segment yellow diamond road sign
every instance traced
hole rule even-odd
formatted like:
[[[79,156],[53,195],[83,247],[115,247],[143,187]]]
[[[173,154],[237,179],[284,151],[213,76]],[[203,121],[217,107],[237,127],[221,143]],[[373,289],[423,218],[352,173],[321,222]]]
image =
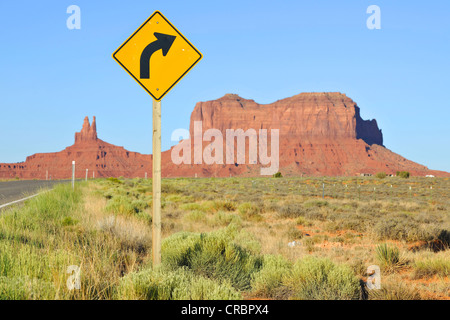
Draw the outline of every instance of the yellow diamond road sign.
[[[167,92],[171,90],[178,81],[191,70],[194,65],[202,59],[202,54],[169,22],[159,11],[155,11],[113,54],[113,58],[156,100],[161,100]]]

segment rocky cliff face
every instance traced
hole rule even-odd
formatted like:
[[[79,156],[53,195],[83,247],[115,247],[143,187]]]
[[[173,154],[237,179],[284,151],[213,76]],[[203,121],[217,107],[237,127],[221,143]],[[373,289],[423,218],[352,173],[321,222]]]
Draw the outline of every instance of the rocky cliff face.
[[[245,164],[225,163],[225,142],[224,146],[224,164],[206,164],[203,158],[201,164],[194,164],[194,122],[202,121],[200,140],[207,129],[217,129],[225,138],[227,129],[253,129],[257,132],[261,129],[267,129],[270,137],[271,130],[279,129],[279,170],[285,175],[341,175],[352,176],[362,173],[374,173],[382,171],[389,173],[406,170],[416,175],[450,176],[447,172],[429,170],[424,166],[408,160],[384,147],[382,133],[375,120],[363,120],[360,115],[360,110],[356,103],[344,94],[338,93],[303,93],[269,104],[259,104],[252,100],[242,98],[234,94],[228,94],[219,99],[197,103],[192,113],[190,123],[190,132],[191,138],[166,151],[162,153],[162,176],[173,177],[215,176],[219,177],[238,176],[259,176],[262,165],[258,159],[255,163],[250,163],[248,138],[245,144]],[[95,117],[91,125],[86,116],[81,131],[75,134],[75,144],[60,152],[31,155],[25,162],[10,164],[0,163],[0,178],[11,178],[18,177],[26,179],[34,178],[41,179],[49,178],[58,179],[71,177],[71,161],[76,160],[77,178],[84,178],[88,168],[90,177],[106,177],[111,176],[138,177],[151,176],[152,166],[152,156],[129,151],[105,142],[97,137],[97,127]],[[180,147],[182,143],[191,147],[190,164],[174,164],[171,159],[172,151]],[[201,141],[200,149],[202,154],[211,142]]]
[[[89,177],[103,177],[116,176],[133,177],[136,175],[144,176],[151,166],[151,155],[144,155],[139,153],[128,151],[121,147],[110,144],[102,140],[97,137],[96,120],[94,116],[92,124],[88,123],[90,118],[86,117],[83,122],[83,126],[80,132],[75,133],[75,143],[64,150],[59,152],[49,153],[40,153],[27,157],[26,161],[22,163],[12,164],[0,164],[0,178],[10,178],[19,177],[25,179],[62,179],[71,178],[72,174],[71,171],[72,161],[76,161],[76,178],[85,178],[87,168]]]
[[[279,130],[280,170],[284,175],[355,175],[361,173],[375,173],[381,171],[394,174],[397,170],[407,170],[417,175],[423,175],[430,170],[426,167],[408,160],[392,152],[383,146],[382,132],[378,127],[376,120],[363,120],[360,115],[360,110],[356,103],[344,94],[336,92],[326,92],[324,93],[303,93],[268,104],[258,104],[253,100],[245,99],[234,94],[228,94],[216,100],[197,103],[191,116],[190,127],[190,136],[194,135],[194,122],[201,121],[203,131],[214,128],[220,130],[225,137],[226,129],[256,129]],[[167,166],[168,175],[176,175],[182,172],[187,175],[211,175],[220,176],[239,175],[258,175],[258,171],[251,165],[223,165],[203,166],[182,166],[172,173]]]
[[[338,93],[302,93],[270,104],[262,105],[257,103],[253,100],[248,100],[233,94],[228,94],[217,100],[197,103],[191,116],[190,131],[192,136],[194,121],[203,121],[203,129],[216,128],[223,132],[230,128],[239,128],[246,130],[250,128],[257,129],[280,129],[280,139],[285,143],[324,140],[333,141],[341,139],[361,139],[370,145],[374,144],[383,145],[382,133],[378,128],[376,120],[364,120],[360,118],[359,106],[344,94]]]
[[[92,141],[93,142],[97,141],[96,119],[94,115],[92,125],[90,125],[88,117],[85,117],[83,124],[82,130],[79,132],[75,133],[75,144],[79,143]]]

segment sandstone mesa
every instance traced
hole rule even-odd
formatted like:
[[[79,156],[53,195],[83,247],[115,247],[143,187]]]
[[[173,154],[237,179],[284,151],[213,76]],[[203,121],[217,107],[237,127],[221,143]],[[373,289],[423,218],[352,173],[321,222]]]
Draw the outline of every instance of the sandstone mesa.
[[[360,115],[360,110],[356,103],[344,94],[336,92],[327,93],[303,93],[268,104],[259,104],[252,100],[242,98],[234,94],[227,94],[220,99],[197,103],[191,115],[189,135],[193,137],[194,121],[202,121],[202,130],[217,129],[224,132],[228,129],[268,129],[279,129],[279,171],[286,176],[310,175],[315,176],[354,176],[364,172],[374,174],[382,171],[392,175],[397,171],[410,171],[412,175],[419,176],[431,175],[440,176],[450,176],[449,172],[430,170],[424,166],[406,159],[383,146],[383,135],[375,120],[363,120]],[[151,177],[152,167],[152,156],[129,151],[99,139],[97,135],[97,126],[95,116],[91,125],[87,116],[80,132],[75,133],[75,143],[60,152],[34,154],[21,163],[0,163],[0,178],[43,179],[65,179],[71,177],[71,162],[76,161],[76,178],[85,178],[86,169],[89,169],[89,177],[144,177],[146,173]],[[260,164],[213,164],[185,164],[175,165],[171,159],[171,150],[162,152],[162,177],[195,177],[260,176]],[[203,142],[203,149],[209,144]],[[194,143],[189,140],[184,143]]]

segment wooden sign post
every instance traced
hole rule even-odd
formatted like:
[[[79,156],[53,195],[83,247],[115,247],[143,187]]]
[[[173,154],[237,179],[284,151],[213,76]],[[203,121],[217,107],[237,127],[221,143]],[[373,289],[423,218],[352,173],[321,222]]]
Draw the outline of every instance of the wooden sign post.
[[[161,264],[161,99],[202,59],[202,55],[169,21],[161,12],[156,11],[113,53],[113,57],[153,98],[153,166],[152,170],[153,200],[152,234],[153,266]]]
[[[153,265],[159,265],[161,262],[161,101],[153,100],[153,142],[152,146],[153,150],[153,166],[152,170],[153,202],[152,233],[152,245]]]

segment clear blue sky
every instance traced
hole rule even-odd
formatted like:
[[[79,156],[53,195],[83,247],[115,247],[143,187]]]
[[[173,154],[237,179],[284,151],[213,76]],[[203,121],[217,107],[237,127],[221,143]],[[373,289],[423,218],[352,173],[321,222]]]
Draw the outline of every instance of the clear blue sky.
[[[196,102],[219,98],[226,93],[235,93],[263,104],[304,92],[315,91],[341,91],[358,103],[363,119],[376,118],[384,136],[385,146],[393,151],[433,169],[450,171],[450,99],[450,1],[349,0],[284,1],[182,1],[44,0],[40,1],[6,0],[0,2],[0,34],[2,50],[0,56],[0,162],[20,162],[33,153],[59,151],[73,143],[75,131],[79,131],[84,117],[96,115],[100,139],[138,152],[151,154],[151,97],[110,57],[120,44],[156,10],[160,10],[204,55],[203,59],[162,101],[162,137],[163,151],[171,146],[170,135],[175,128],[188,128],[190,115]],[[66,28],[67,6],[75,4],[81,8],[81,30],[70,30]],[[366,8],[373,3],[381,8],[381,30],[368,30]]]

